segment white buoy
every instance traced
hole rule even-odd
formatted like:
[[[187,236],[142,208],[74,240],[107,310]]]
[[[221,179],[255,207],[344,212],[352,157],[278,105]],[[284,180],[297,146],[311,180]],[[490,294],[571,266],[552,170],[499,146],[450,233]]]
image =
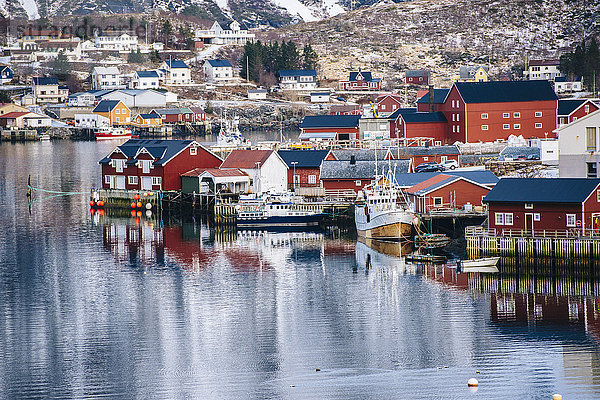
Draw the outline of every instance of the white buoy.
[[[553,394],[552,399],[553,400],[562,400],[562,395],[558,394]]]
[[[471,387],[477,387],[478,385],[478,380],[476,378],[472,378],[468,380],[468,386]]]
[[[152,204],[151,203],[147,203],[146,205],[146,209],[149,210],[152,208]]]

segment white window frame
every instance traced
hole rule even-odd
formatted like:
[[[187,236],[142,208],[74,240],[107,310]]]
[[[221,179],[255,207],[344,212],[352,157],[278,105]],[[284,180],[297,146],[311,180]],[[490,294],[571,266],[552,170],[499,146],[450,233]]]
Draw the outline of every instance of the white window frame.
[[[566,227],[577,227],[576,214],[566,214]]]
[[[358,188],[359,187],[362,185],[362,181],[360,180],[355,180],[355,184]]]
[[[510,129],[510,124],[503,124],[503,129],[505,130]]]
[[[541,220],[541,216],[540,213],[535,213],[534,212],[533,217],[534,222],[538,222]]]
[[[118,107],[115,111],[115,114],[121,114],[121,111],[120,113],[121,109],[119,108]]]
[[[520,112],[514,112],[513,115],[514,118],[520,118],[521,116]]]
[[[443,197],[432,197],[432,205],[435,206],[443,206]]]
[[[542,117],[543,115],[541,111],[536,111],[535,113],[535,117]]]
[[[308,184],[315,184],[317,183],[316,176],[317,175],[311,174],[313,175],[308,175]]]
[[[521,129],[521,125],[519,124],[514,124],[513,128],[517,130]]]
[[[162,177],[156,176],[152,176],[152,185],[155,186],[160,186],[162,182]]]
[[[600,189],[598,190],[597,191],[597,202],[600,202]]]
[[[504,225],[508,225],[512,226],[514,220],[513,213],[504,213]]]
[[[524,206],[525,209],[533,209],[534,207],[533,203],[525,203]]]
[[[138,183],[138,178],[139,177],[130,175],[129,177],[128,175],[128,184],[131,185],[137,185]]]
[[[535,123],[535,128],[540,129],[538,128],[542,128],[542,123]]]
[[[441,146],[441,141],[435,141],[434,144],[436,146]]]
[[[482,132],[483,131],[487,131],[489,128],[489,126],[487,125],[481,125]]]
[[[510,118],[510,113],[503,113],[503,118]]]
[[[190,155],[195,156],[193,155],[197,155],[197,148],[195,147],[191,147],[190,150]]]
[[[488,119],[488,113],[482,113],[481,115],[481,119]]]
[[[105,175],[105,179],[104,180],[105,184],[110,184],[111,182],[111,175]]]
[[[504,213],[496,212],[495,215],[495,225],[504,225]]]

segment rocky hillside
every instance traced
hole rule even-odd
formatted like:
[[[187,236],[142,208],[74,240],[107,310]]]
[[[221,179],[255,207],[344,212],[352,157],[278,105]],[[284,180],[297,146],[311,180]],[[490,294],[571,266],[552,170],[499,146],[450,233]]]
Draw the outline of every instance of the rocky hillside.
[[[433,71],[436,84],[447,86],[460,65],[485,64],[492,65],[491,74],[500,79],[508,77],[513,66],[524,65],[527,58],[556,57],[575,42],[600,32],[600,2],[579,0],[417,0],[403,3],[380,3],[317,22],[303,23],[264,33],[264,40],[290,39],[300,42],[311,43],[320,55],[321,76],[332,80],[347,77],[348,70],[360,68],[376,71],[376,76],[386,77],[395,86],[393,81],[401,78],[405,69],[429,69]]]

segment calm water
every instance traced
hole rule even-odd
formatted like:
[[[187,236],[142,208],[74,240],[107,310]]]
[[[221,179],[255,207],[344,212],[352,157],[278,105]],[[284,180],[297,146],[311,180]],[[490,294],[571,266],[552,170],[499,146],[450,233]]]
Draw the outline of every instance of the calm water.
[[[29,212],[25,198],[28,174],[34,186],[55,190],[86,192],[100,180],[97,162],[115,143],[63,142],[0,145],[0,239],[0,399],[65,398],[212,399],[547,399],[557,392],[565,399],[600,399],[599,320],[598,287],[593,279],[568,276],[550,277],[525,275],[518,271],[491,277],[467,276],[447,267],[414,267],[392,254],[396,249],[373,249],[360,242],[313,233],[221,234],[198,222],[172,224],[165,221],[90,215],[84,194],[36,201]],[[466,381],[476,376],[481,384],[476,393],[467,389]]]

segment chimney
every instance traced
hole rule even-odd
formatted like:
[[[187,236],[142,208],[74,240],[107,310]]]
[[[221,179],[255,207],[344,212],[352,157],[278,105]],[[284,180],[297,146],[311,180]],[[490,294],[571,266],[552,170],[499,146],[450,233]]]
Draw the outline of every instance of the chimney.
[[[431,84],[429,86],[429,113],[434,112],[434,86],[435,85]]]
[[[351,155],[350,160],[350,165],[355,165],[356,163],[356,157],[355,155]]]

